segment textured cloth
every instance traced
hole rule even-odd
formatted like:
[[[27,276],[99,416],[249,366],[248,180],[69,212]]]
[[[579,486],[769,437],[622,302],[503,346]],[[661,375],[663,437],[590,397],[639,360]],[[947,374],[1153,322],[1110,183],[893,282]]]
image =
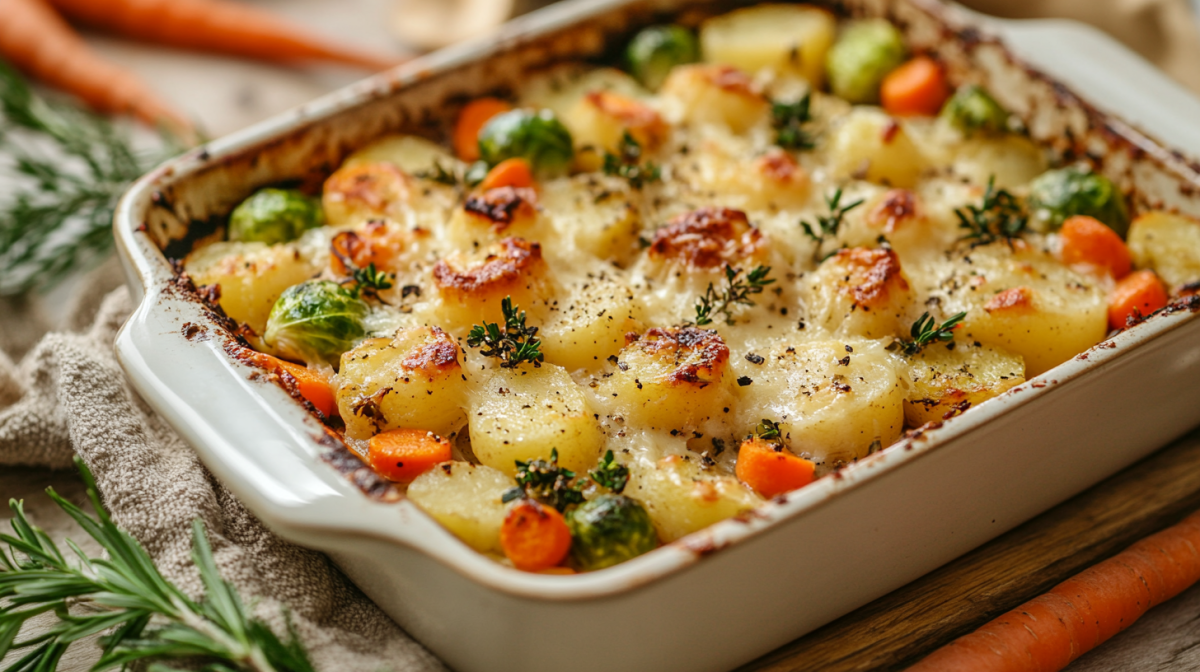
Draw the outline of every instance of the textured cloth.
[[[71,468],[73,451],[80,456],[95,474],[102,496],[115,521],[143,544],[166,577],[196,598],[202,591],[192,560],[190,521],[200,517],[208,530],[222,575],[236,586],[258,615],[284,633],[280,605],[285,603],[314,663],[320,670],[409,672],[446,669],[430,654],[408,636],[335,568],[325,555],[290,544],[270,532],[203,467],[191,449],[128,386],[112,352],[114,337],[133,307],[125,287],[114,290],[100,301],[96,287],[111,286],[113,273],[108,269],[82,283],[81,298],[67,307],[68,326],[94,314],[94,321],[85,330],[50,333],[29,349],[30,334],[49,319],[32,313],[28,306],[0,305],[0,342],[8,352],[28,351],[17,365],[8,354],[0,353],[0,464]]]

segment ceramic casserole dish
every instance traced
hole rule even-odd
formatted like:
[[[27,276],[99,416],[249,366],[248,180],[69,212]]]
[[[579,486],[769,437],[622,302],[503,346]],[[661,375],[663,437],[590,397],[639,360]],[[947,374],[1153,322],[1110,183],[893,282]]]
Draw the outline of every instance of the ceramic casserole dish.
[[[518,670],[716,671],[733,668],[889,592],[1128,466],[1200,422],[1200,297],[1187,297],[1059,366],[958,417],[911,432],[898,443],[738,518],[730,519],[613,568],[572,576],[531,575],[497,564],[467,547],[372,472],[266,373],[237,359],[235,337],[172,262],[218,231],[232,207],[258,187],[271,184],[318,184],[353,150],[386,133],[405,132],[438,137],[461,104],[473,96],[516,88],[525,74],[554,61],[604,58],[636,28],[691,12],[714,13],[740,3],[677,0],[575,0],[511,22],[496,39],[458,45],[375,77],[185,155],[143,177],[123,199],[114,222],[119,249],[138,307],[117,338],[116,352],[137,391],[193,446],[206,466],[273,530],[291,541],[326,552],[379,606],[453,668],[467,672]],[[934,48],[957,80],[980,82],[1023,121],[1031,136],[1064,161],[1087,160],[1126,191],[1135,210],[1156,208],[1200,216],[1200,167],[1109,112],[1200,155],[1200,104],[1114,42],[1069,23],[988,22],[931,0],[848,0],[834,9],[854,16],[888,16],[916,49]],[[1102,108],[1086,102],[1075,91],[1100,96]]]

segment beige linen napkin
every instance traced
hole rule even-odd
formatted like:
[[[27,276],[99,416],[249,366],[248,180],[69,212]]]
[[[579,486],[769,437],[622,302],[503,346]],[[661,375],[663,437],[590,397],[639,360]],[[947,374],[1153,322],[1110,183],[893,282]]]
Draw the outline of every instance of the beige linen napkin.
[[[280,605],[287,605],[316,666],[320,670],[358,672],[396,671],[420,672],[446,669],[430,654],[408,636],[335,568],[326,556],[286,542],[269,531],[202,466],[192,450],[129,388],[111,350],[116,333],[133,309],[127,290],[119,287],[100,300],[99,287],[113,288],[116,273],[104,268],[80,284],[81,292],[70,311],[70,322],[94,320],[87,329],[46,334],[18,363],[0,352],[0,465],[29,465],[70,468],[73,450],[89,465],[115,521],[145,546],[165,576],[195,597],[202,589],[191,558],[190,520],[201,518],[208,530],[222,575],[236,586],[258,615],[284,633]],[[0,303],[0,342],[7,351],[20,351],[39,318],[26,307]]]

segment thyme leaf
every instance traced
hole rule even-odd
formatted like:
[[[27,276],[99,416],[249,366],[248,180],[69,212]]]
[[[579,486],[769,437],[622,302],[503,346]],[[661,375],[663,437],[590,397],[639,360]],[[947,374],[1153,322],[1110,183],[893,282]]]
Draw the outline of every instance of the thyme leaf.
[[[601,461],[589,474],[590,478],[598,484],[618,494],[623,491],[629,480],[629,473],[628,468],[614,460],[613,450],[607,450]]]
[[[847,213],[861,205],[865,199],[859,199],[844,205],[840,204],[843,194],[842,188],[838,187],[831,196],[826,196],[826,204],[829,211],[828,215],[819,216],[814,224],[803,220],[799,223],[805,235],[817,243],[813,255],[813,261],[818,262],[824,259],[821,252],[826,239],[836,237]]]
[[[640,190],[648,183],[661,180],[661,168],[653,162],[641,162],[643,151],[641,145],[629,132],[625,131],[618,147],[618,155],[606,151],[603,160],[603,171],[605,175],[623,177],[635,190]]]
[[[901,350],[905,355],[913,356],[919,353],[924,347],[935,342],[947,342],[952,341],[954,336],[953,332],[966,317],[967,312],[960,312],[940,324],[926,312],[911,326],[910,333],[912,340],[902,341]]]
[[[799,150],[809,150],[815,148],[815,141],[812,135],[802,127],[812,121],[810,109],[811,99],[811,93],[806,93],[799,101],[788,103],[772,101],[771,105],[772,119],[772,125],[776,132],[775,144],[784,149]]]
[[[956,209],[955,213],[959,220],[959,228],[967,231],[961,239],[972,241],[972,246],[985,245],[1003,239],[1010,242],[1024,232],[1027,227],[1029,216],[1019,199],[1004,189],[996,189],[994,185],[994,175],[988,181],[981,204]]]
[[[718,313],[723,315],[727,325],[734,325],[733,312],[736,306],[752,306],[755,302],[749,297],[762,293],[765,287],[776,281],[768,276],[772,268],[759,265],[744,276],[741,270],[726,264],[725,269],[726,285],[719,290],[710,282],[707,288],[705,294],[699,298],[695,306],[696,316],[692,323],[698,327],[713,323],[713,316]]]
[[[524,496],[539,500],[554,507],[561,513],[569,507],[583,502],[582,486],[575,480],[575,472],[558,466],[558,453],[555,447],[551,452],[549,461],[538,459],[526,461],[515,460],[517,469],[516,478],[519,487],[508,490],[501,498],[505,502]]]
[[[380,291],[389,289],[394,286],[392,281],[394,274],[378,271],[372,261],[367,267],[355,269],[352,275],[352,279],[355,284],[355,292],[360,296],[375,296]]]
[[[481,354],[487,357],[495,357],[500,359],[502,368],[514,368],[523,363],[531,363],[538,368],[544,360],[544,354],[540,351],[541,341],[535,337],[539,328],[526,326],[526,313],[513,306],[511,297],[505,297],[501,305],[505,323],[503,327],[496,323],[484,322],[480,325],[474,325],[468,333],[467,344],[474,349],[482,347]]]
[[[114,525],[100,501],[93,476],[80,459],[75,459],[97,517],[93,517],[49,488],[46,494],[104,548],[107,558],[89,558],[71,540],[66,543],[78,558],[71,562],[44,531],[28,522],[21,501],[11,500],[13,535],[0,535],[0,600],[0,659],[12,652],[30,649],[7,670],[23,672],[54,669],[74,641],[107,629],[111,633],[99,639],[103,651],[95,671],[141,662],[200,658],[209,664],[203,669],[248,672],[313,672],[313,667],[290,622],[287,638],[279,638],[265,623],[249,615],[235,589],[220,576],[201,521],[193,521],[193,557],[206,593],[204,598],[196,602],[161,575],[148,554],[134,538]],[[38,636],[16,639],[28,619],[43,614],[54,614],[58,619]],[[158,664],[150,668],[171,669]]]
[[[766,441],[777,442],[782,439],[779,423],[765,418],[753,429],[753,436]]]

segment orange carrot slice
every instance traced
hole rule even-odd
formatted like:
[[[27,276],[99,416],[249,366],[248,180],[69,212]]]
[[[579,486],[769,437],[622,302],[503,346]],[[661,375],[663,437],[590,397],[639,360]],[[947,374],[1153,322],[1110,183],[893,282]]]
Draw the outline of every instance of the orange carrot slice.
[[[1168,303],[1169,298],[1161,281],[1153,271],[1139,270],[1126,276],[1110,291],[1108,299],[1108,308],[1109,324],[1112,329],[1122,329],[1126,327],[1130,318],[1136,316],[1146,316],[1163,307]]]
[[[1130,251],[1118,234],[1109,227],[1092,217],[1077,215],[1065,220],[1060,231],[1062,246],[1061,254],[1063,262],[1069,265],[1085,264],[1101,270],[1117,280],[1128,275],[1132,267],[1132,259]]]
[[[392,481],[409,482],[438,464],[449,461],[451,457],[451,446],[449,442],[436,434],[425,430],[401,428],[376,434],[369,441],[368,456],[369,464],[376,472]]]
[[[535,182],[530,164],[524,158],[515,157],[503,161],[493,167],[479,184],[479,188],[484,191],[501,187],[530,188],[534,186]]]
[[[735,471],[738,478],[761,495],[768,498],[803,487],[813,481],[815,464],[789,452],[783,447],[755,437],[742,443],[738,454]]]
[[[494,98],[485,97],[473,100],[465,105],[460,113],[453,132],[453,144],[456,155],[463,161],[472,162],[480,158],[478,143],[479,132],[490,119],[497,115],[512,109],[511,105],[504,101]]]
[[[934,116],[940,111],[949,95],[949,90],[944,71],[940,63],[926,56],[919,56],[898,67],[885,77],[881,86],[880,94],[883,107],[889,114],[897,116]]]
[[[570,531],[562,515],[554,509],[532,500],[522,500],[515,504],[508,513],[501,527],[501,545],[506,556],[515,567],[524,571],[540,572],[559,565],[566,557],[571,545]]]

